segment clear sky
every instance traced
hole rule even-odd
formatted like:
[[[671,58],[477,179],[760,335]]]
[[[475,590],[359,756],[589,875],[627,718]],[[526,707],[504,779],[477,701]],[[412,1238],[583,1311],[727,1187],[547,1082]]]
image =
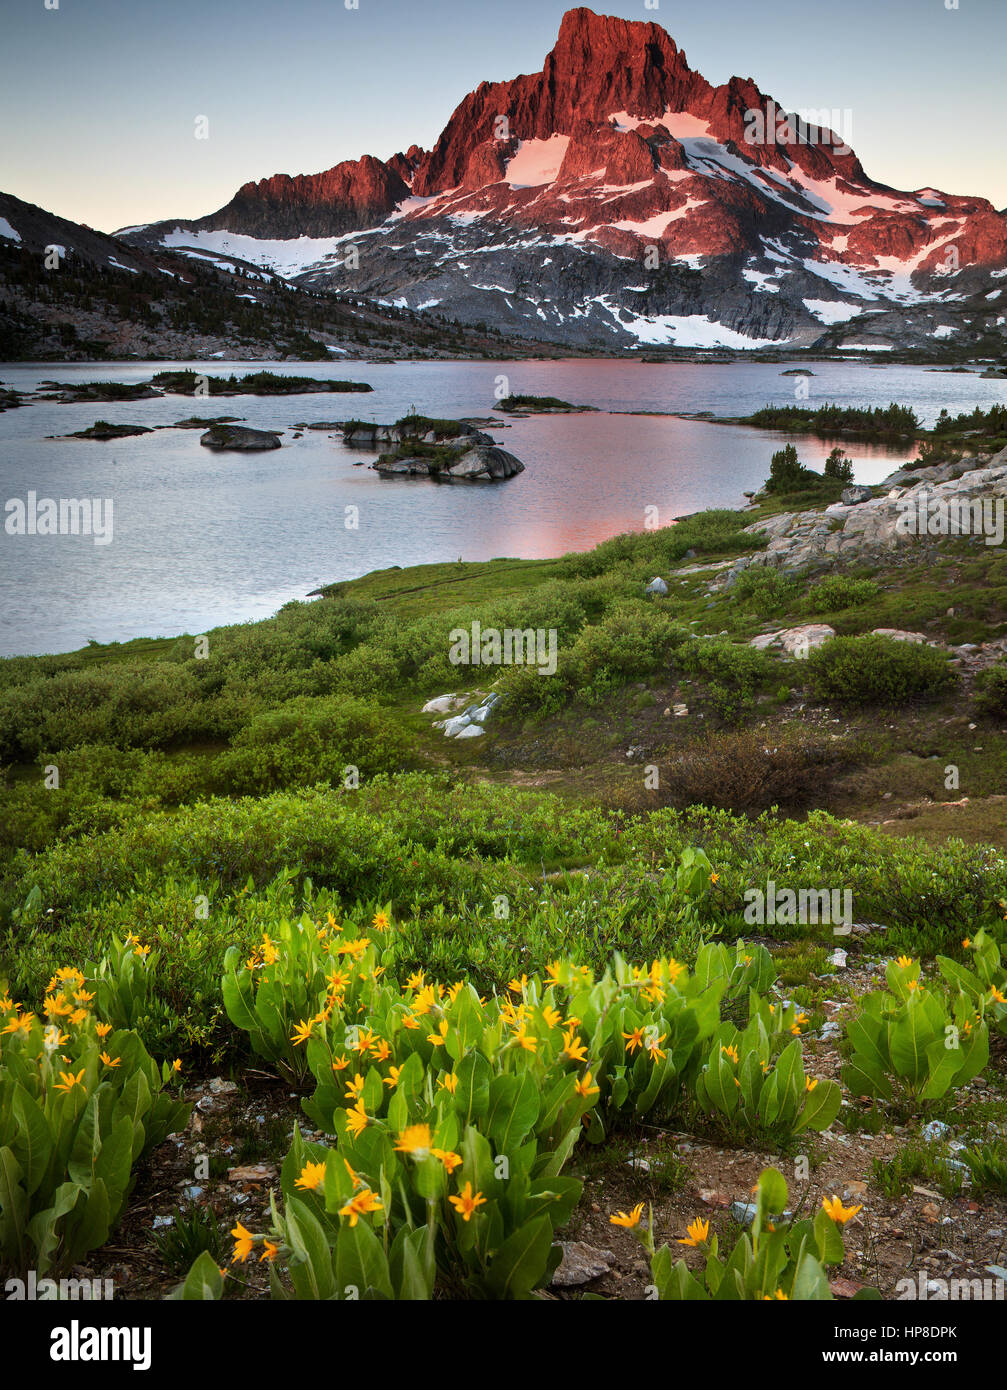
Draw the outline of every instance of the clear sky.
[[[362,0],[356,10],[339,0],[0,0],[0,189],[102,230],[174,216],[196,217],[221,207],[243,182],[277,173],[313,173],[368,152],[384,158],[414,142],[429,148],[460,99],[480,82],[539,70],[568,4],[555,0]],[[851,131],[842,130],[872,177],[905,190],[931,185],[950,193],[985,195],[1000,210],[1007,205],[1007,106],[1002,78],[1007,50],[1007,0],[905,0],[657,0],[610,0],[591,6],[598,12],[661,23],[711,83],[748,75],[787,109],[825,108],[851,112]],[[209,139],[195,139],[196,118],[207,117]]]

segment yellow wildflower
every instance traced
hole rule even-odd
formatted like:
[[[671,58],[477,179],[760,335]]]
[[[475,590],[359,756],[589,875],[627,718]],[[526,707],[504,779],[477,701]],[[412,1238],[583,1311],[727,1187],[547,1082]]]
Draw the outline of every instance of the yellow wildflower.
[[[230,1232],[235,1241],[235,1248],[232,1257],[232,1264],[236,1261],[245,1262],[252,1251],[255,1236],[238,1221],[235,1227]]]
[[[425,1123],[419,1123],[409,1126],[399,1133],[398,1140],[394,1147],[396,1151],[411,1154],[418,1160],[424,1159],[429,1155],[431,1144],[431,1133],[429,1125]]]
[[[371,1190],[365,1188],[353,1196],[344,1206],[339,1209],[339,1214],[349,1216],[349,1223],[351,1227],[356,1226],[358,1217],[382,1209],[382,1204]]]
[[[327,1165],[323,1162],[307,1162],[303,1168],[299,1177],[295,1182],[295,1187],[308,1191],[317,1190],[324,1182]]]
[[[468,1222],[478,1206],[485,1204],[487,1199],[479,1192],[473,1193],[471,1182],[467,1181],[464,1188],[458,1196],[453,1195],[449,1197],[449,1201],[464,1221]]]
[[[830,1199],[823,1196],[822,1201],[822,1206],[828,1216],[837,1224],[844,1225],[861,1210],[861,1205],[846,1208],[838,1197],[834,1196]]]
[[[694,1247],[706,1243],[709,1237],[709,1221],[696,1218],[687,1225],[687,1237],[677,1239],[677,1243]]]

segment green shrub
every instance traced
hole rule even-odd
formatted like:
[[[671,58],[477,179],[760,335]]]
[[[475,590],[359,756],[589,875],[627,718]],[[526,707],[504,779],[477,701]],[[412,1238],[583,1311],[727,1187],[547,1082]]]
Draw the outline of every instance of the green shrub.
[[[796,491],[806,486],[813,481],[816,475],[801,463],[795,445],[789,444],[771,456],[770,475],[764,486],[766,493],[786,493]]]
[[[781,570],[763,566],[752,566],[740,572],[731,590],[731,596],[737,601],[762,616],[772,616],[787,610],[795,601],[800,591],[800,583],[795,577],[786,575]]]
[[[839,445],[832,449],[825,462],[823,476],[826,478],[848,484],[853,480],[853,462],[845,456],[845,452]]]
[[[957,678],[943,653],[930,647],[873,635],[857,637],[836,637],[811,652],[807,659],[808,684],[815,699],[856,704],[895,703],[907,700],[935,698],[946,691]]]
[[[716,637],[704,638],[698,637],[682,643],[676,650],[675,658],[678,669],[687,674],[701,676],[718,683],[747,697],[754,695],[773,674],[775,667],[774,659],[746,645],[736,645],[726,638]]]
[[[975,706],[978,713],[991,718],[1000,719],[1007,715],[1007,661],[1002,661],[977,676],[975,684]]]
[[[231,749],[215,760],[213,771],[220,784],[238,794],[257,793],[318,783],[342,784],[349,768],[356,768],[358,780],[400,768],[408,753],[409,740],[392,719],[361,701],[345,696],[295,698],[278,709],[261,714],[236,735]]]
[[[875,581],[868,579],[857,579],[844,575],[833,575],[810,586],[800,606],[804,612],[815,615],[840,611],[868,603],[880,593],[880,587]]]
[[[74,1265],[105,1241],[120,1217],[135,1178],[134,1163],[186,1123],[190,1108],[174,1098],[168,1088],[176,1073],[168,1062],[158,1066],[135,1031],[118,1026],[106,1013],[98,984],[75,967],[63,967],[49,983],[40,1016],[21,1008],[5,991],[0,1003],[0,1268],[23,1274],[29,1267],[43,1274]],[[141,973],[151,967],[131,953],[119,953],[116,966],[102,961],[101,979],[128,998],[135,965]],[[117,972],[124,959],[129,964],[129,978]]]

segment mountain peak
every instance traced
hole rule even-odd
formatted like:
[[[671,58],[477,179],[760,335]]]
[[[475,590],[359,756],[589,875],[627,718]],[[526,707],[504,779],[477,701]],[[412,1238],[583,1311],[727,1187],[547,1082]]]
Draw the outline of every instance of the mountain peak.
[[[243,188],[229,206],[191,227],[204,236],[237,233],[263,238],[335,237],[368,228],[367,255],[354,267],[335,254],[306,262],[301,282],[338,285],[381,302],[439,311],[469,322],[494,322],[512,331],[598,345],[609,339],[705,346],[841,343],[851,321],[862,318],[883,346],[922,340],[1001,341],[1007,317],[998,273],[1007,269],[1007,219],[983,200],[901,192],[870,180],[842,135],[836,113],[791,115],[747,77],[712,86],[658,23],[605,16],[580,6],[564,14],[555,43],[538,72],[477,86],[459,103],[429,154],[414,147],[388,161],[350,160],[320,175],[275,178]]]
[[[601,15],[586,7],[575,7],[564,14],[551,56],[573,54],[590,62],[599,55],[613,51],[626,54],[652,46],[658,53],[680,55],[675,42],[665,29],[651,21],[628,20],[613,16]]]
[[[619,112],[645,119],[657,119],[669,108],[678,112],[708,103],[713,89],[701,75],[693,73],[671,36],[656,23],[601,16],[584,7],[569,10],[563,17],[556,43],[547,56],[541,72],[498,83],[483,83],[457,107],[436,145],[418,170],[412,191],[425,197],[462,184],[471,150],[488,140],[506,138],[529,140],[571,134],[584,119],[603,125]]]

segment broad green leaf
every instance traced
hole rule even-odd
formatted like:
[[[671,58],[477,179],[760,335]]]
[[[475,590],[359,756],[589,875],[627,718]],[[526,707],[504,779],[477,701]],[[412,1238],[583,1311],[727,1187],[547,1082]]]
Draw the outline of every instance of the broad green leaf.
[[[285,1217],[287,1240],[292,1252],[289,1268],[292,1282],[299,1298],[314,1300],[326,1300],[336,1297],[336,1283],[333,1273],[331,1252],[323,1228],[304,1201],[288,1195],[285,1204]]]
[[[502,1300],[526,1298],[541,1281],[546,1273],[552,1241],[553,1227],[548,1217],[543,1215],[525,1223],[506,1240],[496,1253],[489,1268],[486,1279],[487,1290],[491,1297]]]
[[[46,1174],[54,1148],[54,1138],[48,1121],[41,1106],[22,1085],[18,1085],[14,1088],[12,1110],[15,1123],[15,1132],[10,1146],[22,1170],[22,1180],[26,1192],[30,1197],[38,1189]]]
[[[223,1297],[223,1280],[216,1262],[208,1251],[203,1251],[193,1263],[182,1286],[169,1295],[171,1299],[182,1301],[217,1301]]]
[[[795,1133],[807,1128],[820,1131],[828,1128],[838,1115],[842,1101],[841,1088],[834,1080],[819,1080],[817,1085],[810,1091],[806,1092],[804,1105],[793,1127]]]

